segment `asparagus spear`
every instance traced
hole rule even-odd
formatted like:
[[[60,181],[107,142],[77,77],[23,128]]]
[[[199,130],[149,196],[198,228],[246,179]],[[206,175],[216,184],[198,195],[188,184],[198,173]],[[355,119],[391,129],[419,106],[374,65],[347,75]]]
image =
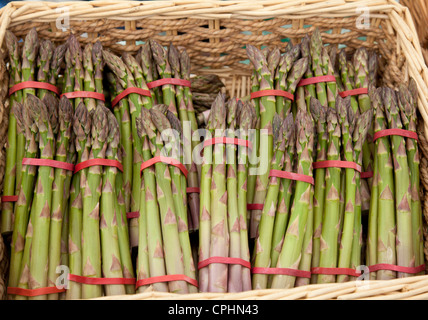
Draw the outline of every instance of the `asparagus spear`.
[[[143,176],[141,188],[140,201],[139,234],[138,259],[137,270],[138,280],[150,277],[161,276],[166,275],[161,225],[159,213],[159,206],[157,200],[156,177],[154,165],[143,170]],[[140,117],[137,122],[139,135],[143,143],[143,147],[142,152],[144,161],[149,161],[152,157],[149,141]],[[152,284],[155,291],[168,292],[168,284],[160,282]],[[143,292],[147,286],[142,286],[138,288],[138,292]]]
[[[320,261],[319,266],[322,268],[335,268],[337,265],[337,244],[339,232],[339,200],[341,168],[327,168],[326,173],[326,186],[324,212],[320,242]],[[331,160],[335,161],[340,160],[340,156],[341,140],[340,142],[341,131],[340,124],[338,124],[338,117],[335,110],[330,108],[327,117],[327,128],[329,136],[327,154],[327,160]],[[328,283],[335,282],[335,275],[318,275],[318,283]],[[336,110],[339,110],[345,102],[342,98],[338,97],[336,101]]]
[[[276,267],[281,268],[292,268],[297,269],[299,265],[303,242],[309,210],[312,185],[302,181],[296,181],[294,201],[291,210],[290,217],[281,252]],[[299,109],[297,112],[295,125],[296,135],[297,173],[310,176],[312,175],[312,152],[314,140],[313,136],[314,130],[311,116],[305,110]],[[272,288],[290,288],[294,286],[296,277],[287,275],[274,275],[272,281]]]
[[[415,266],[418,266],[422,264],[424,260],[423,248],[422,223],[421,206],[419,192],[420,185],[419,166],[419,151],[417,141],[411,139],[407,139],[406,144],[407,156],[409,169],[411,180],[411,200],[412,222],[413,247],[415,254]],[[404,85],[400,86],[398,95],[399,97],[399,106],[402,120],[405,129],[411,131],[416,132],[416,127],[417,117],[416,113],[418,93],[415,81],[411,78],[408,90]]]
[[[83,193],[85,188],[86,170],[82,170],[73,175],[70,189],[69,210],[69,236],[68,240],[69,254],[69,263],[70,273],[80,276],[82,275],[82,243],[81,239],[82,235]],[[77,153],[77,157],[76,162],[79,163],[83,161],[88,160],[91,143],[91,139],[92,117],[82,101],[76,108],[73,119],[73,130],[75,137],[75,146]],[[66,299],[80,299],[82,295],[81,289],[82,285],[76,282],[70,282],[66,295]]]
[[[56,278],[57,277],[56,268],[60,265],[61,255],[61,237],[65,206],[64,198],[66,197],[66,182],[68,174],[66,169],[54,169],[54,178],[52,190],[52,209],[50,227],[49,231],[48,282],[48,286],[55,286]],[[70,158],[69,151],[73,149],[70,145],[72,137],[72,128],[71,123],[73,116],[73,108],[70,102],[66,97],[62,97],[59,104],[59,110],[58,114],[59,124],[59,133],[56,140],[56,147],[55,160],[65,162]],[[50,294],[47,299],[54,300],[58,300],[58,294]]]
[[[390,136],[391,144],[392,158],[394,166],[395,192],[396,224],[397,224],[396,243],[397,264],[400,266],[410,267],[414,266],[415,259],[415,255],[413,247],[412,224],[411,197],[411,188],[410,173],[407,159],[406,144],[406,138],[399,136]],[[394,89],[385,90],[383,98],[385,103],[385,113],[389,129],[402,129],[403,127],[398,108],[398,102]],[[410,276],[410,274],[400,272],[396,275],[400,278]]]
[[[32,222],[33,230],[28,284],[30,289],[42,288],[47,286],[47,279],[49,247],[49,236],[50,218],[52,199],[52,187],[54,179],[54,168],[43,166],[38,168],[38,173],[32,207],[31,208],[31,215],[35,214]],[[52,99],[46,99],[40,105],[40,117],[37,123],[39,131],[39,146],[41,159],[53,159],[55,152],[55,139],[51,123],[49,119],[48,109],[45,103],[56,103],[52,96],[48,95]],[[45,294],[40,296],[30,297],[30,299],[39,300],[43,300],[47,298]]]
[[[324,74],[322,66],[322,50],[323,44],[320,31],[317,27],[311,36],[310,49],[310,53],[312,60],[311,66],[314,78],[315,77],[323,76]],[[327,93],[326,84],[321,82],[316,84],[316,90],[317,98],[323,106],[327,106],[328,101],[327,100]]]
[[[22,175],[20,191],[18,196],[18,200],[15,207],[15,221],[13,227],[11,246],[9,279],[8,286],[15,287],[18,285],[20,274],[21,264],[24,248],[24,240],[29,219],[29,208],[33,197],[35,177],[37,172],[37,167],[26,165],[22,169]],[[40,107],[41,101],[31,94],[23,106],[17,103],[12,106],[12,111],[17,119],[23,123],[23,128],[25,128],[26,146],[26,157],[31,158],[36,158],[39,149],[37,140],[38,130],[36,123],[40,114]],[[22,116],[22,122],[20,118]]]
[[[345,191],[345,197],[344,201],[345,205],[342,232],[338,254],[338,261],[337,266],[340,268],[349,268],[352,251],[352,241],[354,234],[354,229],[355,211],[357,187],[356,183],[358,174],[356,170],[352,169],[345,169],[345,185],[341,186]],[[361,128],[356,128],[357,114],[355,114],[351,106],[351,101],[349,97],[344,104],[339,104],[337,110],[342,133],[342,143],[344,154],[344,160],[347,161],[356,163],[353,140],[354,129],[359,130]],[[345,275],[338,275],[337,282],[347,282],[349,277]],[[366,125],[366,123],[362,123],[362,125]]]
[[[93,166],[87,169],[87,175],[85,180],[83,180],[85,186],[82,201],[83,205],[82,224],[82,275],[86,277],[101,277],[101,254],[99,229],[100,217],[100,203],[102,179],[103,170],[101,166]],[[98,104],[93,114],[91,131],[92,143],[89,159],[104,158],[107,145],[105,144],[108,134],[108,125],[107,116],[102,105]],[[102,290],[101,285],[96,285],[82,284],[82,298],[87,299],[101,296]]]
[[[40,43],[39,54],[37,60],[37,66],[38,70],[37,75],[37,81],[47,83],[49,80],[49,75],[51,68],[51,61],[53,54],[54,49],[51,40],[44,40]],[[37,95],[41,100],[49,91],[45,89],[37,89]]]
[[[117,167],[108,167],[104,169],[102,180],[101,195],[99,202],[100,210],[100,222],[99,226],[101,245],[102,273],[105,278],[119,278],[123,277],[122,265],[118,239],[118,228],[117,224],[119,212],[116,211],[117,194],[115,190],[117,171]],[[105,143],[107,146],[105,153],[106,158],[112,160],[117,160],[117,151],[120,139],[119,134],[119,126],[112,112],[105,108],[105,112],[107,117],[108,135]],[[125,287],[122,283],[121,285],[105,285],[105,294],[108,296],[125,294]]]
[[[18,174],[19,177],[17,159],[17,130],[21,130],[17,126],[16,119],[13,111],[9,113],[7,140],[5,151],[6,152],[5,175],[3,185],[3,195],[11,196],[15,195],[16,190],[19,190],[21,183],[16,178]],[[21,64],[19,54],[19,47],[17,37],[11,32],[6,30],[5,38],[7,49],[8,49],[10,65],[9,86],[10,88],[20,82]],[[13,230],[13,222],[14,202],[2,202],[1,234],[4,234]],[[13,110],[15,103],[22,102],[22,91],[18,91],[10,97],[10,105]]]
[[[80,91],[84,90],[84,76],[85,78],[83,67],[83,55],[79,41],[75,35],[71,34],[68,40],[71,63],[73,67],[73,71],[74,75],[70,78],[74,79],[74,83],[75,84],[71,83],[71,87],[75,89],[71,91]],[[75,98],[74,101],[75,108],[77,108],[78,104],[84,100],[81,98]]]
[[[83,90],[90,92],[95,92],[94,68],[93,57],[93,45],[90,43],[85,46],[82,54],[83,68],[84,81],[83,82]],[[89,112],[95,110],[97,102],[94,98],[84,98],[83,100]]]
[[[270,177],[269,186],[258,232],[258,236],[256,240],[255,251],[254,255],[255,257],[254,263],[255,267],[269,267],[270,263],[270,257],[274,224],[277,208],[278,196],[281,179],[276,177]],[[284,155],[288,147],[288,141],[292,139],[294,132],[292,128],[293,122],[293,117],[290,113],[284,122],[282,122],[280,116],[276,115],[274,119],[274,157],[272,161],[272,170],[282,170],[284,165]],[[254,274],[253,279],[253,289],[267,289],[267,284],[268,276],[264,274]]]
[[[311,65],[312,65],[312,60],[310,50],[310,44],[311,40],[309,35],[305,35],[302,39],[300,45],[302,58],[306,58],[308,61],[308,66],[304,74],[304,78],[310,78],[314,77]],[[296,103],[301,98],[305,99],[308,111],[310,108],[311,98],[316,98],[316,89],[314,83],[306,86],[298,88],[296,94]],[[299,108],[303,108],[304,106],[298,105]]]
[[[246,148],[238,147],[237,179],[237,194],[239,218],[240,238],[240,248],[241,258],[250,262],[247,221],[247,192],[246,188],[248,180],[248,158],[249,154]],[[240,138],[244,140],[248,140],[249,134],[249,130],[252,129],[255,119],[255,112],[252,105],[248,103],[244,103],[241,111],[239,114],[238,122]],[[245,291],[251,290],[251,276],[249,268],[242,268],[242,290]]]
[[[229,241],[229,257],[236,258],[241,258],[241,235],[239,221],[237,185],[237,175],[236,146],[230,144],[226,146],[226,181],[227,203],[227,210]],[[235,138],[235,133],[237,122],[238,113],[242,107],[242,102],[235,99],[232,99],[227,102],[226,109],[226,123],[227,121],[226,137]],[[242,277],[242,265],[230,265],[228,272],[228,292],[241,292],[243,284]]]
[[[173,197],[170,172],[167,166],[163,162],[155,163],[155,170],[157,186],[157,194],[160,212],[162,231],[164,242],[165,261],[167,274],[184,274],[184,263],[182,259],[182,250],[180,244],[177,220]],[[163,145],[160,132],[156,128],[151,117],[158,115],[142,108],[142,124],[148,136],[151,151],[153,157],[160,156]],[[188,293],[188,284],[183,281],[173,281],[168,283],[170,292],[181,293]]]
[[[65,53],[67,49],[67,43],[65,43],[60,45],[55,48],[53,54],[49,72],[49,83],[53,85],[59,85],[58,78],[58,76],[60,73],[65,56]]]
[[[396,222],[395,218],[396,216],[394,200],[395,196],[393,165],[391,154],[391,149],[389,137],[384,137],[376,140],[376,149],[379,172],[378,193],[378,218],[377,223],[378,229],[377,252],[377,263],[396,264],[396,238],[395,234]],[[376,112],[375,132],[386,129],[385,110],[386,106],[385,95],[386,88],[381,88],[379,93],[382,98],[382,103],[380,103]],[[386,280],[395,278],[396,272],[389,270],[381,270],[377,272],[377,280]]]
[[[229,238],[227,214],[227,199],[226,176],[225,153],[225,146],[222,144],[216,144],[213,148],[212,180],[210,189],[211,201],[211,216],[210,257],[228,257],[229,249]],[[228,266],[223,264],[211,264],[208,266],[209,272],[209,292],[227,292]],[[218,99],[218,104],[215,109],[212,109],[212,127],[215,128],[214,137],[223,137],[226,126],[226,112],[224,96],[220,95]]]

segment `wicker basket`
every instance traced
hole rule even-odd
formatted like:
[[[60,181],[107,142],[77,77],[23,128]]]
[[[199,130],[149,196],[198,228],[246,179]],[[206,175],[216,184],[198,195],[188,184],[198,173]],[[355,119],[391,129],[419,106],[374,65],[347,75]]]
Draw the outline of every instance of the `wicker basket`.
[[[48,38],[55,42],[64,42],[71,32],[77,35],[82,44],[100,40],[103,46],[113,51],[136,53],[140,41],[152,38],[165,45],[171,42],[176,46],[186,48],[192,60],[192,71],[197,74],[212,73],[219,75],[231,96],[242,97],[249,94],[251,66],[246,63],[245,45],[249,43],[257,46],[266,45],[280,45],[285,41],[299,42],[304,35],[311,32],[317,27],[321,29],[324,43],[337,46],[345,45],[350,52],[362,46],[375,50],[382,56],[380,70],[382,84],[394,87],[412,76],[416,81],[420,91],[419,101],[420,123],[419,128],[421,155],[421,170],[423,210],[428,221],[428,70],[424,62],[418,35],[409,10],[393,0],[339,0],[323,1],[319,0],[227,1],[216,1],[178,0],[174,1],[103,1],[54,3],[50,2],[11,2],[0,10],[0,44],[4,41],[5,30],[9,29],[19,37],[24,35],[35,26],[41,38]],[[426,298],[428,290],[428,277],[423,276],[382,282],[371,282],[369,287],[359,287],[356,282],[342,284],[314,285],[286,290],[272,290],[252,291],[239,294],[198,294],[181,296],[151,292],[130,296],[112,298],[117,299],[236,299],[327,299],[340,298],[349,299],[366,298],[377,299]],[[0,178],[4,176],[4,154],[0,155]],[[3,103],[0,112],[1,119],[7,118]],[[428,241],[424,250],[428,258]],[[0,295],[3,289],[0,280]]]

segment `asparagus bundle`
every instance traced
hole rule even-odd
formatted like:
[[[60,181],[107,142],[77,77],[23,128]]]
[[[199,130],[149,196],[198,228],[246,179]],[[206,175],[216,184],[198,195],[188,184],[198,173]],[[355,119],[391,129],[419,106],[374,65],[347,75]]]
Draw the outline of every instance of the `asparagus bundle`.
[[[276,87],[281,89],[283,88],[290,93],[294,94],[298,84],[307,69],[308,63],[308,59],[304,58],[297,60],[300,51],[296,48],[290,49],[282,58],[278,49],[274,50],[268,54],[266,50],[265,53],[253,46],[247,45],[247,54],[254,67],[253,86],[253,90],[271,90],[275,88],[275,77],[278,81]],[[257,152],[260,156],[256,176],[250,175],[248,183],[249,203],[262,204],[266,196],[267,189],[269,178],[271,160],[273,156],[273,140],[272,123],[274,116],[278,110],[281,118],[285,118],[291,110],[291,100],[280,98],[277,104],[275,96],[263,96],[255,103],[258,105],[260,121],[260,133],[257,134],[255,148],[252,152]],[[262,210],[253,210],[251,214],[250,237],[255,239]],[[262,152],[258,149],[262,144],[267,148]],[[254,167],[254,160],[250,162]],[[261,156],[262,153],[267,156]]]
[[[162,162],[157,162],[151,167],[144,169],[141,187],[140,218],[140,237],[137,273],[138,281],[158,276],[171,275],[184,275],[191,279],[195,279],[195,267],[193,262],[188,231],[187,215],[181,195],[181,173],[176,166],[168,166]],[[173,140],[171,145],[164,145],[162,135],[179,131],[179,121],[171,112],[167,111],[167,106],[163,105],[156,105],[151,110],[142,109],[141,116],[137,122],[139,135],[143,143],[143,159],[147,161],[154,157],[172,157],[178,160],[180,149],[180,139]],[[156,290],[180,293],[196,292],[195,286],[182,280],[168,282],[168,286],[164,283],[155,283]],[[140,286],[138,290],[144,290],[145,286]],[[167,112],[167,117],[163,114]]]

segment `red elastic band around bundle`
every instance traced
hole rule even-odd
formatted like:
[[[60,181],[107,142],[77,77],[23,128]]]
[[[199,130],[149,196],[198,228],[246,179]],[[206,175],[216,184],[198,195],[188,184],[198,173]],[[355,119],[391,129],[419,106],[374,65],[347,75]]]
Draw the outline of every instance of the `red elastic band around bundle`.
[[[418,136],[416,132],[406,130],[402,129],[385,129],[387,130],[383,130],[376,132],[374,135],[374,139],[372,140],[376,141],[378,139],[389,136],[400,136],[416,140],[418,140]]]
[[[336,78],[335,77],[331,75],[328,75],[326,76],[313,77],[311,78],[303,79],[299,82],[298,87],[314,84],[320,83],[331,82],[336,82]]]
[[[147,83],[148,88],[150,89],[161,86],[170,84],[173,85],[188,87],[191,87],[191,82],[188,80],[179,79],[175,78],[164,78],[166,79],[161,79],[157,80]]]
[[[105,102],[105,98],[104,94],[95,92],[87,91],[73,91],[75,92],[62,93],[60,97],[64,96],[70,99],[75,98],[91,98],[103,101]]]
[[[249,261],[244,260],[240,258],[224,257],[211,257],[209,258],[199,262],[198,265],[198,269],[201,269],[208,266],[209,265],[215,263],[223,264],[240,265],[247,268],[251,268],[251,265]]]
[[[68,163],[49,159],[26,158],[23,158],[22,163],[22,165],[41,166],[51,167],[54,168],[63,169],[69,171],[73,171],[75,167],[73,164]]]
[[[189,277],[185,275],[179,274],[177,275],[169,275],[153,277],[148,278],[139,280],[136,283],[136,288],[140,287],[141,286],[150,285],[156,283],[164,282],[177,281],[185,281],[190,284],[196,287],[198,287],[198,283],[196,280]]]
[[[247,204],[247,210],[263,210],[264,204]]]
[[[210,139],[204,141],[203,148],[213,145],[218,144],[232,144],[246,147],[250,149],[252,149],[252,145],[250,141],[241,139],[226,137],[218,137]]]
[[[361,173],[362,169],[362,167],[356,163],[347,161],[346,161],[327,160],[329,161],[321,161],[313,163],[313,168],[315,169],[336,168],[353,169],[360,173]]]
[[[260,91],[252,92],[250,96],[251,99],[254,99],[267,96],[281,96],[286,98],[292,101],[294,101],[294,95],[289,92],[282,90],[262,90]]]
[[[133,87],[129,87],[131,88],[128,88],[123,91],[114,98],[111,103],[112,107],[116,106],[119,102],[122,99],[132,93],[135,93],[144,96],[151,97],[151,94],[149,90],[147,90],[139,88]]]
[[[349,268],[323,268],[317,267],[311,269],[311,273],[313,274],[324,275],[347,275],[355,277],[359,277],[361,274],[361,272],[357,272],[356,270]]]
[[[67,291],[64,289],[60,289],[56,287],[46,287],[35,289],[27,289],[15,287],[8,287],[7,289],[7,293],[11,295],[16,295],[23,296],[32,297],[50,294],[61,293]]]
[[[311,279],[311,272],[307,271],[293,269],[287,268],[268,268],[254,267],[250,269],[253,274],[258,274],[279,275],[286,275],[296,277],[307,278]]]
[[[54,85],[47,83],[35,81],[25,81],[12,86],[9,90],[9,95],[11,95],[17,91],[28,88],[35,89],[44,89],[55,93],[60,96],[60,92],[58,88]]]
[[[139,218],[140,214],[139,211],[134,211],[136,212],[130,212],[126,213],[126,216],[128,219]]]
[[[194,187],[190,187],[186,188],[186,193],[200,193],[200,188]]]
[[[314,185],[314,179],[313,177],[301,174],[294,173],[278,170],[271,170],[269,176],[271,177],[275,177],[292,180],[297,181],[305,182]]]
[[[187,179],[188,172],[184,165],[177,160],[173,158],[161,156],[158,156],[142,163],[141,165],[140,172],[142,173],[143,170],[155,164],[160,162],[177,167],[177,169],[178,167]]]
[[[118,168],[122,173],[123,171],[123,167],[122,165],[119,161],[110,159],[91,159],[82,162],[75,165],[74,173],[76,173],[86,168],[94,166],[105,166],[114,167]]]
[[[362,172],[360,176],[361,179],[368,179],[373,177],[374,176],[374,172]]]
[[[10,196],[1,196],[1,201],[4,202],[17,202],[18,200],[18,196],[14,195]]]
[[[357,89],[349,90],[341,92],[339,92],[339,95],[343,98],[345,98],[349,96],[354,96],[364,94],[368,94],[368,88],[359,88]]]
[[[412,274],[416,274],[425,271],[425,265],[421,265],[417,267],[406,267],[388,264],[378,264],[367,267],[371,273],[372,272],[383,270],[395,271],[398,272]]]
[[[83,284],[94,285],[118,285],[122,284],[129,285],[134,285],[136,282],[135,278],[102,278],[88,277],[71,274],[69,274],[68,279],[70,281]]]

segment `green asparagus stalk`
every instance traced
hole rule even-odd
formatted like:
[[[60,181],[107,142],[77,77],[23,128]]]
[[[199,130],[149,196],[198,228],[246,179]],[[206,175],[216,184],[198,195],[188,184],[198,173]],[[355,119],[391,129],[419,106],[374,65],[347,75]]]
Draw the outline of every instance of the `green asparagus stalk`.
[[[74,78],[74,84],[72,84],[73,89],[72,91],[84,91],[84,82],[85,74],[83,63],[83,55],[79,41],[75,35],[71,34],[68,40],[69,46],[71,63],[73,67]],[[75,98],[74,101],[75,108],[77,108],[78,104],[84,100],[81,98]]]
[[[281,268],[298,268],[303,245],[304,236],[309,212],[311,192],[312,189],[311,184],[301,181],[296,182],[294,201],[291,210],[290,217],[282,248],[276,267]],[[313,164],[312,154],[314,139],[313,135],[314,131],[311,116],[304,110],[298,109],[295,120],[297,167],[297,173],[309,176],[312,176],[312,162]],[[272,279],[272,288],[289,288],[294,287],[296,277],[287,275],[274,275]]]
[[[322,222],[322,228],[320,242],[320,259],[319,266],[322,268],[334,268],[337,266],[338,240],[339,231],[340,199],[339,200],[341,168],[327,168],[326,173],[326,188],[325,195],[324,214]],[[327,160],[331,160],[336,161],[341,159],[340,151],[341,149],[341,129],[335,109],[329,108],[327,119],[327,125],[328,135]],[[318,275],[318,283],[334,283],[336,277],[333,275]],[[338,97],[336,101],[336,110],[339,110],[345,102],[342,98]]]
[[[18,285],[21,268],[21,262],[23,255],[26,231],[29,219],[29,208],[33,197],[35,177],[37,172],[37,167],[26,165],[22,169],[22,177],[20,191],[15,208],[15,221],[13,227],[11,246],[9,279],[8,286],[15,287]],[[38,153],[38,141],[37,143],[38,128],[36,124],[40,111],[40,107],[41,101],[34,96],[31,95],[26,101],[24,106],[17,103],[13,105],[11,110],[14,114],[15,119],[23,123],[23,128],[25,128],[26,146],[26,157],[31,158],[35,158]]]
[[[163,162],[155,163],[155,170],[157,186],[157,191],[163,237],[164,241],[164,248],[165,262],[167,274],[184,274],[184,262],[182,259],[182,250],[180,244],[178,225],[174,203],[170,172],[167,166]],[[142,108],[142,122],[149,139],[150,147],[153,157],[157,156],[161,156],[161,152],[163,145],[160,132],[158,132],[152,119],[154,113]],[[168,283],[170,292],[179,293],[188,293],[188,288],[187,283],[183,281],[173,281]]]
[[[123,277],[122,265],[118,239],[118,217],[119,213],[116,210],[117,195],[115,191],[117,172],[117,167],[108,167],[104,169],[102,180],[101,195],[99,202],[100,210],[100,221],[99,228],[101,244],[102,273],[105,278],[119,278]],[[119,126],[113,114],[106,107],[105,112],[107,117],[108,135],[105,143],[107,147],[105,154],[106,159],[117,160],[117,151],[120,139],[119,132]],[[122,284],[118,285],[105,285],[104,287],[106,296],[121,295],[125,294],[125,286]]]
[[[322,52],[323,44],[320,31],[317,27],[311,36],[310,47],[310,53],[312,60],[311,66],[314,78],[315,77],[323,76],[324,74],[322,64],[323,63],[322,58]],[[316,90],[317,98],[323,106],[327,106],[328,101],[327,100],[327,91],[325,83],[318,83],[314,86],[316,86]]]
[[[213,148],[212,181],[210,190],[211,200],[211,216],[210,257],[228,257],[229,251],[229,238],[227,214],[227,198],[225,152],[225,146],[222,144],[216,144]],[[209,286],[208,290],[211,292],[227,292],[228,266],[223,264],[210,264],[208,267]],[[212,124],[214,137],[223,137],[226,126],[226,112],[224,96],[219,95],[216,108],[212,110]]]
[[[421,205],[419,193],[420,186],[419,163],[420,165],[418,143],[413,139],[407,139],[406,146],[409,170],[411,179],[411,200],[413,246],[415,254],[415,266],[418,266],[422,264],[424,260],[423,248],[422,223]],[[417,117],[416,113],[418,94],[417,88],[414,79],[410,79],[409,90],[403,86],[400,86],[399,93],[399,106],[402,120],[405,129],[416,133],[416,127]]]
[[[320,242],[324,209],[326,184],[325,183],[326,169],[320,168],[315,171],[314,205],[313,207],[314,213],[313,241],[312,264],[312,268],[319,267],[320,251],[321,242]],[[321,105],[317,99],[313,98],[311,101],[311,113],[315,121],[317,133],[317,147],[316,162],[327,161],[328,134],[327,127],[327,108]],[[311,278],[311,283],[317,283],[318,275],[314,273]]]
[[[100,221],[100,203],[102,179],[103,170],[101,166],[93,166],[87,169],[87,173],[82,201],[83,205],[82,224],[82,275],[86,277],[101,277],[101,255],[99,227]],[[92,143],[92,147],[89,155],[89,159],[104,158],[107,145],[105,144],[108,134],[108,125],[107,116],[102,105],[98,104],[93,114],[91,131]],[[94,285],[82,284],[82,298],[87,299],[101,296],[102,290],[101,285]]]
[[[239,220],[237,185],[237,166],[236,155],[237,149],[235,145],[228,144],[226,147],[226,180],[227,202],[227,210],[229,241],[229,257],[236,258],[241,258],[241,236]],[[232,99],[227,102],[226,109],[226,122],[227,122],[226,137],[235,138],[235,133],[237,122],[237,118],[242,107],[242,102],[232,98]],[[228,271],[228,292],[241,292],[243,284],[242,277],[242,265],[230,265]]]
[[[257,239],[256,237],[254,266],[259,267],[266,268],[270,266],[270,258],[273,232],[276,212],[277,212],[277,207],[278,197],[281,179],[276,177],[270,177],[269,186],[259,226]],[[284,155],[288,147],[289,142],[293,137],[294,132],[293,127],[293,116],[289,114],[284,122],[281,119],[279,115],[275,116],[274,121],[274,157],[272,161],[272,170],[282,170],[284,165],[285,156]],[[267,289],[268,275],[262,274],[253,274],[253,289]]]
[[[83,86],[83,90],[90,92],[95,92],[94,68],[93,57],[93,45],[90,43],[84,47],[82,54],[83,70],[82,70],[84,77]],[[96,100],[93,98],[84,98],[83,100],[89,112],[96,109]]]
[[[56,273],[56,268],[60,265],[61,255],[61,236],[63,220],[65,209],[64,197],[66,197],[66,190],[67,170],[61,169],[54,169],[54,178],[52,190],[52,209],[50,227],[49,231],[48,282],[48,286],[55,286],[57,274]],[[72,135],[72,128],[71,123],[73,116],[73,108],[70,102],[66,97],[62,97],[59,106],[58,118],[59,122],[59,133],[56,140],[56,147],[55,160],[59,161],[66,162],[69,157],[70,146]],[[49,300],[58,300],[58,294],[52,294],[47,296]]]
[[[21,183],[16,178],[18,174],[17,153],[17,130],[21,130],[17,126],[16,120],[14,112],[9,112],[8,129],[8,133],[5,153],[6,151],[5,175],[3,185],[3,195],[10,196],[15,195],[15,191],[20,188]],[[18,41],[15,35],[9,31],[6,31],[5,37],[6,45],[8,50],[10,63],[9,88],[21,82],[20,76],[21,70],[21,66]],[[5,234],[13,230],[13,224],[14,202],[2,202],[1,234]],[[15,103],[22,102],[22,91],[18,91],[10,97],[10,105],[13,110]]]
[[[377,263],[396,264],[396,238],[395,234],[396,222],[395,218],[396,216],[394,198],[395,200],[394,174],[393,171],[394,170],[391,153],[391,147],[389,137],[386,137],[376,140],[376,148],[378,165],[379,169],[378,196],[378,218],[377,223],[378,229],[377,252]],[[385,110],[387,101],[384,99],[386,87],[385,89],[380,89],[380,93],[382,100],[376,112],[375,131],[385,130],[387,126],[385,118]],[[381,270],[377,272],[377,280],[386,280],[396,278],[396,272],[389,270]]]
[[[199,127],[196,118],[192,98],[192,90],[188,87],[184,87],[184,102],[186,106],[189,122],[190,120],[191,132],[191,139],[192,161],[189,172],[192,172],[193,179],[188,178],[189,187],[199,187],[201,171],[201,165],[195,163],[193,153],[199,142],[200,138],[198,131]],[[199,213],[200,201],[198,193],[190,193],[188,196],[188,202],[190,213],[192,218],[193,230],[199,230]],[[180,55],[181,77],[184,80],[190,80],[190,58],[185,50],[183,50]]]
[[[31,216],[34,213],[32,241],[28,284],[30,289],[42,288],[47,286],[48,274],[49,238],[49,234],[52,197],[52,189],[54,178],[54,168],[43,166],[38,168],[38,173],[32,207],[31,210]],[[40,117],[37,124],[39,131],[39,140],[40,158],[52,160],[55,154],[55,138],[49,118],[48,109],[45,103],[55,103],[56,100],[49,94],[46,98],[50,97],[54,100],[49,99],[45,99],[40,108]],[[43,300],[47,298],[45,295],[28,298],[31,300]]]
[[[75,275],[82,276],[82,232],[83,222],[82,218],[83,210],[83,193],[85,188],[86,170],[82,170],[73,175],[70,189],[69,210],[69,236],[68,240],[69,254],[69,263],[70,273]],[[76,162],[79,163],[83,161],[88,160],[91,143],[91,138],[92,118],[83,102],[81,102],[76,109],[73,118],[73,130],[75,137],[75,146],[77,153],[77,157]],[[82,285],[76,282],[69,282],[69,287],[66,293],[66,299],[79,299],[83,296],[81,290]]]
[[[156,177],[154,165],[143,170],[143,176],[141,188],[140,201],[139,234],[138,259],[138,265],[137,270],[138,280],[150,277],[161,276],[166,275],[161,224],[159,213],[159,206],[157,200]],[[148,137],[140,118],[137,122],[139,135],[143,142],[143,147],[142,152],[144,161],[149,161],[152,157]],[[168,284],[160,282],[152,284],[155,291],[168,292]],[[138,292],[143,292],[147,286],[142,286],[138,288]]]
[[[247,190],[246,188],[248,180],[248,162],[249,152],[246,148],[238,147],[237,179],[237,193],[239,218],[240,236],[240,248],[241,258],[247,261],[250,261],[249,245],[248,240],[247,213]],[[239,133],[241,139],[245,140],[249,140],[249,130],[253,129],[253,125],[255,121],[255,111],[252,105],[248,103],[244,103],[240,112],[238,121]],[[251,276],[249,268],[242,268],[242,290],[247,291],[251,290]]]
[[[50,84],[59,86],[58,77],[61,71],[65,56],[65,53],[67,49],[67,42],[56,47],[53,53],[52,60],[50,67],[49,74],[49,82]]]
[[[340,246],[338,252],[338,260],[337,264],[338,268],[350,268],[350,263],[352,251],[352,241],[354,234],[355,206],[357,189],[356,183],[358,172],[353,169],[345,169],[345,184],[340,188],[345,189],[345,196],[344,203],[345,205],[343,221],[343,226],[341,229]],[[351,104],[351,100],[349,97],[344,104],[339,104],[337,111],[342,133],[342,143],[344,154],[344,160],[347,161],[356,163],[353,139],[354,129],[359,130],[361,129],[356,127],[356,123],[358,115],[354,113]],[[345,275],[337,275],[337,282],[345,282],[349,280],[349,276]],[[363,126],[368,124],[362,123]]]
[[[38,70],[37,75],[37,81],[47,83],[49,80],[49,75],[51,68],[51,61],[53,54],[54,50],[52,42],[49,40],[44,40],[40,43],[39,54],[37,60],[37,66]],[[41,100],[49,91],[45,89],[37,89],[37,95]]]
[[[302,58],[307,58],[308,62],[308,66],[304,74],[304,78],[310,78],[314,77],[311,65],[312,65],[312,61],[310,49],[310,44],[311,40],[309,35],[304,35],[306,36],[302,38],[300,46]],[[296,97],[304,97],[308,111],[310,108],[311,98],[316,98],[316,89],[314,83],[306,86],[297,88]],[[303,107],[302,105],[297,107]]]
[[[411,197],[411,186],[409,166],[407,161],[406,142],[406,138],[399,136],[391,136],[391,148],[394,167],[395,191],[396,225],[397,225],[396,242],[397,263],[399,266],[410,267],[414,266],[415,260],[415,255],[413,247],[412,222]],[[403,129],[398,107],[398,103],[395,90],[384,90],[385,113],[389,129]],[[397,277],[399,278],[411,276],[409,274],[398,272]]]

